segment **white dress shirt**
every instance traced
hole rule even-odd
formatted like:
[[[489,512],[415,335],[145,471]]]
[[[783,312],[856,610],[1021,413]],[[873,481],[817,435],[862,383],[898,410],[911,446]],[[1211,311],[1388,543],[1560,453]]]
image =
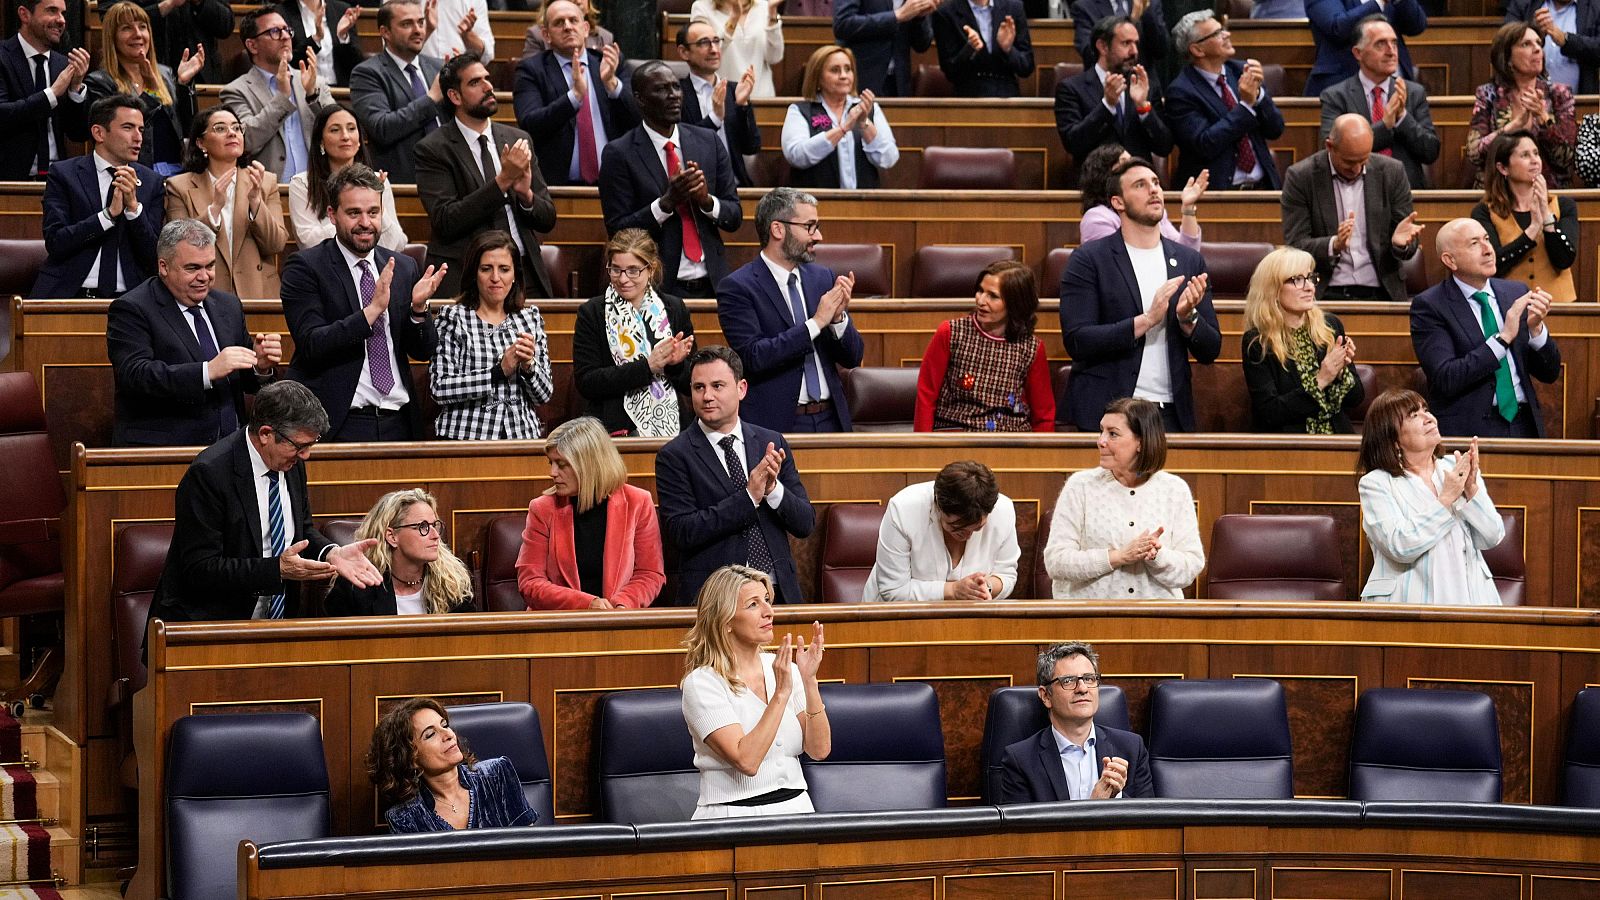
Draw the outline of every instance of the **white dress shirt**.
[[[735,84],[749,67],[754,67],[756,80],[752,93],[752,98],[770,98],[776,96],[772,67],[783,61],[785,49],[781,16],[773,21],[770,11],[770,0],[755,0],[731,35],[727,28],[732,12],[720,8],[713,0],[695,0],[691,7],[690,18],[707,21],[723,41],[719,75]]]
[[[837,145],[830,142],[824,130],[813,134],[800,104],[790,104],[781,133],[781,145],[785,157],[792,166],[810,169],[837,151],[840,170],[840,188],[853,190],[857,185],[855,146],[857,136],[854,130],[845,132]],[[891,168],[898,162],[899,151],[881,104],[874,104],[872,117],[876,132],[873,140],[864,144],[863,149],[869,162],[881,171]],[[840,119],[847,116],[850,108],[860,103],[859,97],[850,97]],[[820,94],[815,100],[822,102]]]
[[[60,100],[49,87],[53,80],[50,75],[48,50],[35,47],[19,29],[17,36],[24,53],[28,75],[31,81],[36,68],[35,57],[40,56],[45,57],[45,70],[47,83],[43,92],[51,109],[56,109]],[[54,127],[47,127],[50,161],[59,161],[62,157],[56,142]],[[86,84],[80,83],[77,89],[68,92],[68,98],[80,104],[87,98]]]
[[[495,147],[492,132],[492,123],[486,121],[481,132],[474,129],[458,116],[453,119],[455,124],[468,146],[471,156],[481,171],[481,151],[480,138],[485,136],[489,138],[490,156],[496,177],[500,171],[499,147]],[[503,208],[504,227],[509,231],[517,248],[519,260],[527,258],[526,249],[509,202]],[[537,165],[537,160],[532,160],[529,165]]]
[[[669,135],[662,135],[654,129],[645,124],[643,131],[649,138],[664,172],[671,178],[664,145],[670,141],[673,145],[681,167],[687,167],[688,160],[685,155],[676,124]],[[685,251],[680,257],[677,277],[680,282],[703,278],[708,275],[703,252],[701,261],[690,260]],[[662,225],[675,214],[676,210],[665,210],[659,198],[649,206],[657,225]],[[720,213],[720,201],[714,193],[709,195],[713,206],[709,212],[699,210],[692,199],[685,202],[692,210],[704,213],[714,222],[718,220]]]
[[[880,528],[875,563],[869,575],[863,593],[862,601],[942,601],[945,583],[980,573],[1000,578],[1001,590],[993,599],[1006,599],[1015,587],[1020,550],[1017,541],[1014,503],[1002,493],[984,525],[969,536],[959,562],[952,564],[934,499],[934,481],[908,485],[889,500]]]
[[[217,340],[215,328],[210,321],[209,312],[203,304],[192,306],[174,298],[182,320],[188,325],[190,332],[195,336],[197,344],[204,346],[204,342],[200,336],[194,316],[189,316],[188,311],[193,308],[198,308],[213,346],[221,348],[222,344]],[[202,365],[200,371],[204,387],[210,389],[212,384],[206,365]]]
[[[830,399],[831,394],[827,379],[821,376],[824,365],[815,348],[815,342],[822,330],[809,315],[804,321],[812,347],[811,354],[815,359],[819,375],[818,379],[821,396],[811,398],[803,376],[800,385],[798,404],[803,404]],[[788,267],[774,260],[763,251],[757,257],[763,262],[776,283],[785,309],[792,318],[794,314],[789,291],[789,276],[798,269]],[[836,337],[842,338],[848,326],[849,319],[847,312],[838,323],[830,323],[829,328]],[[803,281],[800,286],[801,298],[805,302]],[[807,304],[807,312],[811,307]]]
[[[372,384],[369,360],[364,361],[351,402],[351,409],[372,406],[388,410],[400,410],[411,399],[399,376],[401,361],[397,356],[394,337],[391,330],[387,346],[391,370],[394,376],[394,384],[387,394],[379,394]],[[347,266],[347,273],[354,286],[358,305],[361,297],[361,269],[357,264],[362,258],[366,260],[375,284],[383,273],[374,253],[370,252],[363,257],[358,257],[340,242],[335,242]],[[410,314],[410,297],[399,297],[392,288],[387,312],[389,316]]]
[[[723,469],[725,474],[729,474],[724,452],[720,444],[721,440],[730,434],[735,438],[732,450],[737,458],[748,462],[749,457],[746,455],[742,430],[742,420],[736,420],[730,430],[719,432],[710,430],[704,423],[697,420],[696,425],[711,447],[715,458]],[[774,479],[772,486],[765,499],[766,504],[775,510],[780,506],[784,495],[784,486],[780,480]],[[759,450],[764,455],[765,451],[764,447]],[[748,481],[748,468],[745,475]],[[753,505],[757,502],[752,498]]]
[[[713,83],[691,72],[689,76],[690,84],[695,93],[702,115],[712,122],[719,139],[731,155],[733,151],[729,146],[723,117],[716,114],[714,104]]]
[[[98,192],[97,199],[102,203],[114,179],[108,168],[113,168],[117,165],[107,160],[96,151],[92,155],[96,169]],[[82,286],[88,289],[97,289],[99,284],[100,253],[96,252]],[[115,224],[105,207],[97,215],[103,232],[111,230]],[[136,204],[132,209],[125,209],[122,218],[126,220],[136,219],[142,211],[142,206],[137,204],[137,199]],[[129,288],[119,265],[116,274],[116,287],[119,293]]]
[[[1073,743],[1052,726],[1051,732],[1056,744],[1071,800],[1091,800],[1093,789],[1099,778],[1097,770],[1097,736],[1094,725],[1091,721],[1089,734],[1082,746]]]
[[[426,39],[421,53],[444,60],[465,50],[465,44],[458,31],[458,26],[470,10],[476,11],[477,16],[472,31],[483,43],[482,61],[487,65],[494,59],[495,41],[490,27],[489,14],[486,0],[437,0],[438,28]]]
[[[318,83],[328,85],[338,85],[333,56],[334,43],[348,44],[355,38],[355,26],[352,26],[344,41],[339,39],[334,28],[327,24],[325,11],[319,24],[319,16],[313,13],[302,0],[296,0],[304,35],[317,45],[316,55],[318,67]],[[323,31],[323,38],[318,41],[316,36],[320,24]]]

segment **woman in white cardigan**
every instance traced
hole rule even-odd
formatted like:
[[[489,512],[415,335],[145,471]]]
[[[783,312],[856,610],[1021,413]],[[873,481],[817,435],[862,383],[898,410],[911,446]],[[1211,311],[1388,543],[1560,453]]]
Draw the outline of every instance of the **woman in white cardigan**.
[[[1009,597],[1015,586],[1020,552],[1016,535],[1016,518],[1013,502],[999,491],[991,469],[975,461],[956,461],[944,467],[933,481],[910,485],[891,498],[881,524],[875,562],[863,591],[863,601],[925,601],[948,600],[972,602]]]
[[[1462,605],[1499,605],[1502,601],[1482,551],[1495,547],[1504,537],[1504,522],[1490,499],[1482,479],[1476,438],[1466,452],[1444,456],[1437,422],[1420,395],[1408,390],[1389,390],[1374,400],[1364,421],[1359,465],[1364,472],[1359,484],[1364,531],[1374,551],[1374,565],[1360,599],[1367,601]]]

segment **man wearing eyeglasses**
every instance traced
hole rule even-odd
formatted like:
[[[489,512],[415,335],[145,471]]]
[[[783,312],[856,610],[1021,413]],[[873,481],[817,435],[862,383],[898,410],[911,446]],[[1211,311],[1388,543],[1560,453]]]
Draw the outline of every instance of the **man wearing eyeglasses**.
[[[1083,641],[1056,644],[1037,655],[1038,693],[1048,712],[1049,724],[1037,733],[1004,749],[1000,804],[1076,800],[1151,797],[1154,792],[1146,748],[1140,735],[1097,723],[1100,677],[1097,652]]]
[[[194,621],[286,618],[300,614],[301,584],[341,577],[362,588],[382,584],[382,576],[363,554],[376,540],[336,545],[314,528],[302,465],[328,426],[328,417],[313,393],[298,382],[278,381],[259,390],[247,428],[234,431],[198,454],[176,490],[173,537],[165,566],[152,601],[150,616],[168,621]]]
[[[1210,190],[1279,189],[1281,181],[1267,141],[1279,139],[1285,131],[1284,118],[1265,89],[1263,68],[1255,59],[1237,63],[1229,31],[1210,9],[1187,13],[1172,30],[1174,53],[1184,66],[1168,87],[1166,99],[1167,119],[1180,154],[1174,182],[1180,184],[1208,169]]]
[[[723,39],[708,21],[694,20],[679,29],[676,42],[679,55],[689,65],[690,75],[680,80],[683,98],[681,121],[715,131],[728,152],[736,180],[741,187],[754,184],[744,162],[744,156],[758,153],[762,146],[753,108],[750,102],[756,79],[753,66],[746,69],[736,84],[719,77]]]
[[[291,57],[293,34],[276,7],[263,7],[243,16],[238,31],[252,64],[249,70],[222,88],[221,102],[235,113],[245,130],[245,152],[285,183],[307,169],[310,154],[320,145],[311,132],[319,111],[335,103],[326,85],[320,82],[316,54],[309,51],[296,67]]]

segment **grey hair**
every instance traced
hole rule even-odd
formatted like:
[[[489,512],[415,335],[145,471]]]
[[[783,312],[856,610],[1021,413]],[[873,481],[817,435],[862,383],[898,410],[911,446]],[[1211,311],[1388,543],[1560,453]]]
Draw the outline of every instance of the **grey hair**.
[[[1037,659],[1037,683],[1041,686],[1047,685],[1055,676],[1055,667],[1060,660],[1074,656],[1081,656],[1089,660],[1097,676],[1100,670],[1098,654],[1089,643],[1078,641],[1054,644],[1039,653]]]
[[[168,220],[159,233],[157,245],[158,258],[167,261],[174,260],[178,246],[185,243],[201,249],[212,247],[215,243],[215,234],[210,227],[196,219],[188,218]]]
[[[1359,49],[1365,49],[1370,42],[1370,38],[1368,34],[1368,26],[1375,24],[1391,25],[1388,19],[1383,13],[1375,13],[1365,17],[1358,22],[1355,32],[1358,36],[1354,46]]]
[[[1209,9],[1201,9],[1186,14],[1172,27],[1171,32],[1174,50],[1186,64],[1190,59],[1189,50],[1195,40],[1195,32],[1199,24],[1204,21],[1217,19],[1215,13]]]
[[[329,430],[329,419],[323,406],[309,388],[295,381],[279,380],[257,390],[250,422],[251,431],[257,431],[264,426],[270,426],[276,434],[288,437],[296,432],[311,432],[319,438]]]
[[[791,187],[776,187],[762,197],[757,206],[755,216],[755,223],[761,245],[765,246],[770,239],[770,224],[790,218],[796,206],[804,204],[816,206],[818,202],[813,195]]]

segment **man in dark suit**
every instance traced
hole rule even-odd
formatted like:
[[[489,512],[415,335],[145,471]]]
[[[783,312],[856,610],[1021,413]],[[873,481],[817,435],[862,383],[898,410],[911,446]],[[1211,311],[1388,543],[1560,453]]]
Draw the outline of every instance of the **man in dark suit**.
[[[50,166],[43,194],[43,235],[48,255],[36,278],[30,296],[44,298],[115,297],[146,280],[156,269],[155,241],[163,220],[162,179],[152,170],[137,162],[143,139],[143,112],[136,99],[125,95],[112,95],[96,101],[89,112],[89,126],[95,149],[88,155],[69,158]]]
[[[1150,79],[1140,61],[1140,38],[1132,20],[1125,16],[1103,18],[1095,27],[1094,44],[1098,50],[1098,62],[1087,66],[1080,75],[1057,84],[1054,105],[1056,125],[1064,147],[1079,163],[1096,147],[1115,141],[1134,156],[1148,159],[1169,154],[1175,142],[1164,118],[1159,83]]]
[[[1262,67],[1253,59],[1241,65],[1231,59],[1236,54],[1229,33],[1211,10],[1201,10],[1185,15],[1173,29],[1175,54],[1186,63],[1166,91],[1166,113],[1180,154],[1175,181],[1182,184],[1205,169],[1210,169],[1209,189],[1278,189],[1282,183],[1267,141],[1281,137],[1285,128],[1284,118],[1262,86]]]
[[[601,161],[607,144],[638,124],[638,118],[618,76],[620,52],[614,43],[598,51],[586,48],[589,26],[577,5],[569,0],[551,0],[544,9],[545,32],[550,44],[549,49],[519,62],[513,91],[517,123],[535,139],[535,151],[544,180],[549,185],[591,185],[599,182]]]
[[[1370,119],[1374,137],[1373,150],[1403,163],[1410,188],[1421,189],[1428,186],[1424,167],[1438,159],[1441,146],[1440,138],[1434,127],[1425,89],[1421,84],[1398,77],[1397,37],[1385,17],[1374,15],[1364,19],[1353,52],[1360,66],[1357,74],[1324,90],[1321,96],[1321,133],[1324,140],[1329,136],[1335,119],[1344,114],[1359,114]]]
[[[1020,0],[946,0],[933,15],[933,25],[940,66],[958,97],[1013,97],[1019,94],[1018,79],[1034,74],[1034,59],[1027,19]]]
[[[635,102],[645,121],[607,146],[601,158],[600,196],[608,234],[628,228],[645,228],[659,246],[663,273],[661,292],[685,298],[712,298],[714,286],[728,273],[721,231],[734,232],[742,222],[742,210],[727,150],[713,131],[681,123],[682,88],[669,67],[657,59],[640,64],[631,77]]]
[[[222,83],[223,62],[218,52],[217,43],[233,34],[235,24],[232,10],[227,0],[133,0],[148,14],[151,25],[151,41],[155,60],[177,71],[185,50],[194,55],[197,48],[204,48],[205,66],[196,80],[200,83]],[[119,0],[99,0],[97,10],[102,15]]]
[[[1306,12],[1316,49],[1316,56],[1305,86],[1305,96],[1315,97],[1328,87],[1356,73],[1357,65],[1350,51],[1359,36],[1358,24],[1369,15],[1380,15],[1387,19],[1399,35],[1414,36],[1421,35],[1427,26],[1427,15],[1419,0],[1387,0],[1381,3],[1376,0],[1306,0]],[[1416,73],[1403,38],[1397,38],[1398,63],[1402,77],[1414,78]]]
[[[837,369],[861,366],[865,344],[846,313],[855,281],[853,272],[836,277],[830,269],[815,264],[815,246],[823,239],[815,197],[781,186],[764,195],[756,210],[757,232],[765,242],[757,258],[729,275],[717,287],[717,315],[725,337],[745,362],[750,384],[746,415],[753,422],[781,432],[849,432],[852,426]]]
[[[1161,0],[1075,0],[1071,5],[1071,14],[1074,24],[1074,44],[1082,59],[1086,68],[1097,61],[1100,50],[1094,39],[1095,25],[1108,17],[1125,16],[1135,23],[1145,59],[1152,66],[1166,58],[1168,34]]]
[[[237,429],[246,419],[244,397],[270,378],[281,359],[281,342],[278,334],[247,332],[242,307],[237,296],[212,289],[216,256],[214,231],[204,223],[189,218],[166,222],[158,241],[158,274],[112,302],[107,315],[107,347],[116,383],[113,442],[118,445],[207,445]]]
[[[856,94],[869,90],[879,97],[911,96],[912,72],[911,52],[925,52],[933,43],[931,16],[937,10],[940,0],[906,0],[898,4],[891,0],[836,0],[833,12],[833,32],[840,45],[852,50],[856,57]]]
[[[431,266],[421,276],[413,259],[376,245],[381,227],[382,182],[376,172],[357,162],[332,175],[327,184],[336,236],[292,255],[282,270],[282,308],[296,348],[287,377],[303,383],[315,392],[332,421],[326,438],[335,441],[398,441],[420,438],[425,432],[408,359],[430,360],[437,346],[437,335],[427,305],[444,273]]]
[[[683,97],[682,122],[715,131],[729,154],[732,169],[739,186],[750,186],[753,182],[745,164],[744,156],[758,153],[761,148],[761,137],[750,100],[755,83],[754,69],[749,67],[736,84],[717,75],[720,66],[722,38],[708,22],[692,21],[680,28],[677,37],[678,54],[689,66],[690,74],[680,81]]]
[[[307,58],[308,50],[316,59],[322,84],[346,86],[353,70],[365,57],[357,38],[356,27],[361,8],[341,0],[286,0],[278,8],[291,31],[293,40],[292,59],[299,60]]]
[[[89,52],[78,47],[64,54],[53,49],[61,44],[66,25],[64,0],[23,0],[15,6],[20,28],[16,34],[0,43],[0,119],[10,127],[6,138],[0,142],[0,180],[31,180],[42,177],[53,163],[66,157],[69,140],[84,141],[88,136],[84,129],[86,90],[82,82],[90,67]]]
[[[427,263],[448,268],[440,284],[441,294],[453,296],[466,276],[461,263],[471,240],[484,229],[501,229],[510,232],[519,249],[526,296],[545,299],[553,295],[550,276],[541,256],[539,232],[549,232],[556,223],[556,210],[532,154],[529,135],[514,127],[490,122],[498,106],[488,71],[475,53],[467,52],[453,57],[440,72],[439,83],[454,114],[448,123],[419,142],[416,149],[417,189],[432,226]]]
[[[296,464],[306,459],[328,425],[328,417],[306,386],[283,380],[259,390],[247,428],[235,430],[198,454],[181,480],[175,495],[174,532],[166,563],[151,602],[150,616],[171,622],[293,617],[299,613],[300,584],[343,577],[362,587],[376,586],[384,580],[363,554],[375,538],[341,546],[333,544],[313,526],[304,468]]]
[[[1080,246],[1069,260],[1060,285],[1060,318],[1065,346],[1074,363],[1066,399],[1070,419],[1080,431],[1096,432],[1106,405],[1115,398],[1138,397],[1158,404],[1168,432],[1193,432],[1196,422],[1189,366],[1190,356],[1204,365],[1214,361],[1221,349],[1221,338],[1203,258],[1198,252],[1162,237],[1159,227],[1165,206],[1160,179],[1148,162],[1132,158],[1113,169],[1111,179],[1117,186],[1108,203],[1121,216],[1121,231]]]
[[[1037,661],[1038,693],[1049,714],[1049,726],[1027,738],[1004,748],[1000,804],[1150,797],[1155,793],[1144,741],[1137,734],[1094,722],[1099,706],[1100,675],[1097,652],[1087,643],[1073,642],[1054,645],[1039,654]]]
[[[1545,323],[1552,306],[1549,293],[1517,282],[1495,278],[1496,253],[1482,225],[1472,218],[1459,218],[1440,227],[1436,248],[1451,277],[1417,295],[1411,302],[1410,319],[1414,351],[1427,378],[1430,408],[1437,419],[1441,435],[1542,438],[1546,433],[1534,379],[1552,384],[1561,374],[1561,354]]]
[[[378,26],[384,49],[354,67],[350,77],[350,99],[370,143],[373,163],[378,170],[387,172],[390,183],[413,183],[416,179],[414,159],[416,143],[450,117],[437,79],[443,61],[420,54],[427,34],[423,6],[416,0],[388,0],[378,9]]]
[[[1506,6],[1505,22],[1522,21],[1535,27],[1543,34],[1546,66],[1551,81],[1567,84],[1577,94],[1594,94],[1600,91],[1600,0],[1509,0]]]
[[[1402,165],[1392,158],[1372,154],[1373,132],[1364,114],[1347,114],[1335,120],[1324,149],[1289,168],[1281,198],[1285,242],[1314,256],[1320,280],[1318,295],[1321,299],[1403,301],[1408,299],[1400,266],[1417,252],[1422,225],[1416,222],[1410,188]]]
[[[747,391],[740,357],[725,346],[709,346],[696,351],[689,359],[691,401],[697,421],[661,448],[655,461],[659,510],[666,538],[676,546],[680,560],[677,605],[694,605],[701,586],[712,572],[727,564],[744,564],[773,575],[778,603],[804,602],[787,536],[808,537],[816,517],[782,434],[741,419],[739,406]]]

